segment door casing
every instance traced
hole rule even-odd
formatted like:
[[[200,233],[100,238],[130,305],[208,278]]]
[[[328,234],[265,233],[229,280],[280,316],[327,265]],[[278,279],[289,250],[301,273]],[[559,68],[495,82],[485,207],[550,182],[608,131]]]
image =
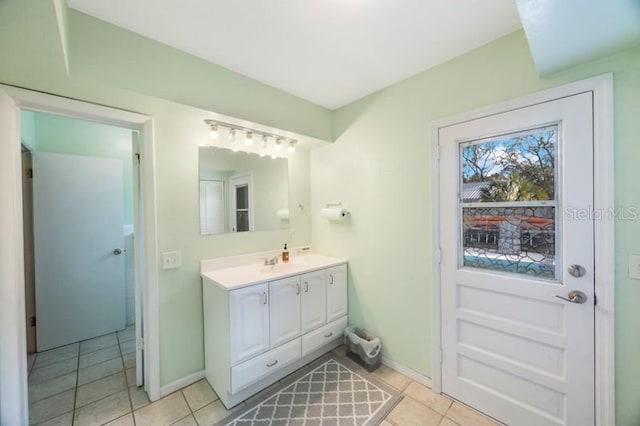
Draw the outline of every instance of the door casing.
[[[125,111],[0,84],[0,89],[14,99],[16,115],[21,109],[55,114],[104,123],[139,131],[141,135],[140,154],[140,165],[142,222],[135,231],[143,235],[144,257],[140,263],[142,267],[144,298],[145,361],[144,365],[146,382],[145,387],[151,400],[160,399],[159,340],[158,257],[156,227],[156,201],[153,126],[153,118],[149,116]],[[5,407],[5,397],[0,402],[0,409],[7,412],[11,418],[3,417],[3,421],[19,424],[28,418],[28,405],[26,389],[26,374],[15,382],[12,378],[0,377],[1,389],[15,389],[15,395],[11,407]],[[7,360],[24,358],[26,366],[26,344],[19,344],[26,341],[24,309],[20,309],[15,319],[5,324],[0,324],[0,335],[6,331],[18,338],[0,346],[3,359]],[[15,155],[0,156],[0,167],[15,171],[15,184],[21,186],[20,172],[19,135],[14,146],[11,150],[15,150]],[[24,305],[24,274],[18,274],[17,291],[10,293],[12,298],[0,301],[0,310],[6,305]],[[22,214],[22,201],[20,188],[15,188],[12,207],[20,218]],[[17,252],[14,260],[16,268],[24,268],[22,254]],[[11,220],[12,224],[5,224],[22,230],[22,223],[13,223],[14,216],[2,216],[2,220]],[[21,252],[22,248],[22,237],[16,239],[14,247]]]
[[[432,211],[433,217],[432,240],[434,255],[432,304],[432,386],[433,392],[442,393],[441,304],[440,247],[440,215],[438,202],[440,198],[439,129],[468,121],[582,93],[591,92],[593,97],[594,119],[594,211],[607,211],[614,206],[613,143],[614,138],[613,119],[613,74],[609,73],[536,93],[442,119],[431,123],[432,133]],[[595,414],[595,425],[600,426],[615,425],[615,367],[614,363],[615,307],[614,290],[615,276],[614,219],[604,214],[608,217],[594,222],[595,254],[595,292],[597,299],[595,310]]]

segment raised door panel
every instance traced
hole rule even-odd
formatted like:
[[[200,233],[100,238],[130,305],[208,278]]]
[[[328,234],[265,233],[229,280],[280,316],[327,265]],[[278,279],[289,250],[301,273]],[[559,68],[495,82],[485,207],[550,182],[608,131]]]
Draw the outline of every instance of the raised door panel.
[[[300,293],[300,277],[296,276],[274,281],[269,283],[270,305],[269,303],[270,315],[270,338],[271,348],[276,347],[299,336],[301,328],[300,321],[300,312],[301,308]]]
[[[348,310],[347,281],[347,265],[345,264],[326,269],[327,291],[327,322],[330,322],[341,317],[346,315]]]
[[[267,283],[235,290],[230,292],[231,354],[231,361],[234,365],[269,350],[269,288]]]
[[[322,326],[326,323],[326,279],[325,270],[316,271],[301,275],[302,299],[301,320],[302,332],[303,334],[307,332],[318,328]]]

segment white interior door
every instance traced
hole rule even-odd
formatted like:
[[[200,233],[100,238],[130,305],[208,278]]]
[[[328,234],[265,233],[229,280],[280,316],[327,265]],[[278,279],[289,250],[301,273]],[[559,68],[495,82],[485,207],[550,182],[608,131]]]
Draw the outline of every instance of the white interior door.
[[[578,95],[440,128],[440,217],[442,344],[442,388],[444,392],[509,425],[594,425],[594,268],[593,205],[593,148],[592,93]]]
[[[41,351],[120,330],[125,327],[125,295],[123,221],[123,197],[122,164],[116,160],[45,153],[33,153],[34,228],[36,293],[37,347]]]
[[[253,219],[253,194],[252,175],[250,174],[237,175],[230,177],[229,182],[230,218],[230,222],[231,232],[245,232],[254,230]]]
[[[201,234],[206,235],[223,233],[225,230],[225,221],[224,182],[213,180],[200,180],[200,208]]]

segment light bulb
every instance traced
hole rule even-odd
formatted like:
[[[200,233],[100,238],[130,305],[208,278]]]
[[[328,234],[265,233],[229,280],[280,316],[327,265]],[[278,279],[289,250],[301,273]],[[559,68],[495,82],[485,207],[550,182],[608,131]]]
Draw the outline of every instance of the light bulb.
[[[295,152],[295,146],[294,142],[290,142],[288,148],[288,152],[292,154]]]
[[[219,135],[217,124],[213,123],[211,125],[210,123],[209,138],[212,139],[217,139]]]
[[[281,151],[282,149],[282,140],[279,138],[278,138],[274,147],[275,150],[277,151]]]
[[[252,132],[248,131],[246,134],[245,144],[248,146],[251,146],[253,143],[253,136]]]

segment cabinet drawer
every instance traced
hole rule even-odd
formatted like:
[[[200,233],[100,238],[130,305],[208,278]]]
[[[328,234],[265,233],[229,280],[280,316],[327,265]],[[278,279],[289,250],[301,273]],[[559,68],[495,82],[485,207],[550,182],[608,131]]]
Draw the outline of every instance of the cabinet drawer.
[[[347,316],[345,316],[324,326],[314,331],[302,336],[302,356],[305,356],[327,343],[343,335],[344,330],[347,326]]]
[[[301,348],[300,338],[298,338],[277,348],[256,357],[236,366],[231,368],[231,393],[235,393],[248,385],[256,382],[282,367],[300,358]]]

